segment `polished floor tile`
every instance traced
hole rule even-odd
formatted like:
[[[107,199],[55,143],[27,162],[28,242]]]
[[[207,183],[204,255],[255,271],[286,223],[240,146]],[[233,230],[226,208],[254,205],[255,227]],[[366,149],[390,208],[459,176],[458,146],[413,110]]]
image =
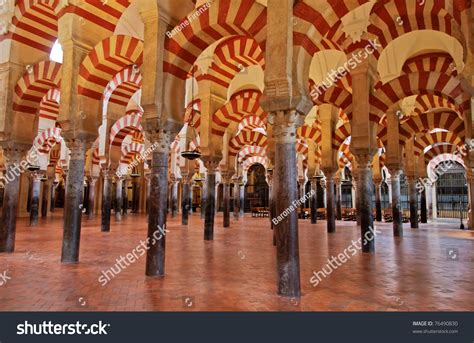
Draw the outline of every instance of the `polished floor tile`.
[[[132,252],[146,236],[146,216],[129,214],[120,222],[112,220],[111,233],[100,233],[100,219],[88,220],[84,217],[79,264],[61,265],[62,214],[58,211],[53,218],[41,221],[37,228],[29,228],[25,219],[18,220],[16,252],[12,254],[0,254],[0,274],[6,275],[7,279],[0,279],[0,310],[7,311],[270,311],[474,311],[474,232],[456,230],[457,224],[422,224],[420,230],[411,230],[405,224],[405,237],[401,239],[392,237],[391,223],[377,224],[376,253],[369,255],[358,252],[347,261],[338,265],[314,288],[310,280],[315,272],[327,267],[328,259],[343,252],[359,234],[354,222],[338,222],[337,233],[327,235],[324,221],[312,226],[308,221],[299,221],[302,299],[290,299],[276,296],[276,273],[275,252],[268,218],[252,218],[248,216],[237,221],[232,220],[230,229],[222,229],[222,215],[217,215],[214,242],[203,241],[203,222],[198,214],[192,214],[189,227],[181,227],[179,218],[169,219],[166,236],[166,274],[164,278],[152,278],[144,276],[145,256],[125,267],[103,287],[99,281],[102,272],[114,266],[118,258]]]

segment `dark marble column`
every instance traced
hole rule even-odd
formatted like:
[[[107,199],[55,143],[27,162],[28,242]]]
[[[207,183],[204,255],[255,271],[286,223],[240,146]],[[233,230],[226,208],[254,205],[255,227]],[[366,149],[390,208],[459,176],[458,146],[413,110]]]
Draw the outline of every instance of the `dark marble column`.
[[[341,181],[340,177],[337,177],[335,180],[336,194],[336,219],[338,220],[342,220],[342,209],[341,190]]]
[[[270,213],[269,216],[271,227],[270,225],[273,235],[273,245],[276,246],[276,240],[275,223],[272,221],[277,220],[277,215],[275,209],[274,188],[273,183],[274,185],[273,176],[273,169],[271,169],[273,168],[267,169],[267,183],[269,187],[269,209]]]
[[[317,208],[318,210],[317,185],[318,179],[314,176],[311,180],[311,190],[312,192],[310,201],[311,211],[311,224],[316,224],[317,222]]]
[[[206,184],[206,180],[202,180],[203,183],[201,187],[201,219],[203,219],[205,218],[206,206],[206,189],[207,191]]]
[[[117,177],[115,187],[116,185],[115,194],[115,206],[114,210],[115,214],[115,220],[117,221],[121,221],[122,217],[122,206],[123,200],[122,196],[123,188],[123,178],[121,178]]]
[[[151,179],[149,174],[145,176],[146,180],[146,212],[147,214],[150,213],[150,189]],[[132,179],[132,213],[134,213],[133,210],[134,207],[133,207],[135,196],[135,181],[136,180]]]
[[[206,186],[205,184],[206,191],[205,212],[204,235],[204,240],[213,240],[214,226],[215,213],[216,183],[216,170],[218,166],[219,160],[208,159],[203,160],[204,164],[207,170],[206,179]]]
[[[234,178],[236,179],[233,179],[234,183],[233,194],[234,197],[233,198],[234,209],[233,216],[235,220],[239,220],[240,214],[240,182],[238,178]],[[270,199],[270,203],[271,205],[271,201]]]
[[[299,200],[301,200],[300,207],[300,218],[303,219],[304,217],[305,202],[302,200],[305,195],[305,183],[306,185],[305,179],[300,179],[298,183],[299,187],[298,201]]]
[[[362,247],[362,251],[366,253],[373,253],[375,250],[375,240],[372,209],[373,209],[372,197],[373,187],[373,180],[371,167],[372,165],[372,154],[360,154],[356,157],[359,163],[358,170],[358,177],[357,190],[359,194],[359,206],[358,210],[360,213],[361,229]]]
[[[403,217],[401,209],[401,192],[400,188],[401,169],[390,169],[391,178],[390,178],[392,198],[391,202],[392,202],[393,231],[394,236],[399,237],[403,237]]]
[[[188,225],[189,214],[190,206],[191,208],[190,197],[190,180],[188,175],[182,175],[183,188],[182,189],[182,225]]]
[[[226,228],[230,227],[230,179],[228,175],[223,176],[223,227]]]
[[[6,172],[2,181],[5,186],[2,213],[2,217],[0,223],[0,253],[13,253],[15,246],[16,220],[19,192],[20,177],[22,170],[19,165],[27,151],[27,147],[25,146],[21,147],[16,145],[17,146],[4,146],[3,149],[6,165]]]
[[[88,219],[92,219],[94,218],[95,210],[95,203],[96,189],[97,179],[96,177],[92,177],[89,182],[89,186],[88,203]]]
[[[361,220],[360,201],[360,194],[359,181],[358,168],[353,171],[358,175],[353,175],[353,183],[355,196],[355,200],[356,216],[357,226],[361,227]]]
[[[326,209],[327,231],[329,233],[336,233],[335,210],[335,196],[334,188],[335,184],[334,179],[334,175],[333,171],[324,171],[326,178]]]
[[[107,170],[103,170],[103,189],[102,202],[101,225],[101,232],[110,232],[111,203],[112,193],[112,171],[105,169]]]
[[[276,251],[277,258],[278,294],[290,297],[301,297],[298,232],[298,219],[297,212],[293,205],[297,200],[298,191],[297,186],[296,136],[296,126],[291,119],[295,119],[295,113],[284,113],[279,112],[274,118],[273,132],[275,141],[275,159],[273,185],[276,215],[287,213],[287,215],[275,225]]]
[[[241,184],[239,188],[240,194],[240,215],[243,216],[244,216],[245,212],[245,184]]]
[[[411,228],[416,229],[419,227],[418,222],[418,194],[416,185],[417,181],[416,177],[412,176],[408,177],[407,178],[409,191],[410,213],[410,220]]]
[[[178,208],[178,189],[179,181],[173,179],[171,183],[171,210],[172,218],[174,218],[177,216]]]
[[[375,187],[376,209],[376,221],[381,222],[382,220],[382,215],[381,196],[381,184],[382,180],[380,179],[375,179],[374,182]]]
[[[54,213],[55,209],[56,193],[57,187],[59,184],[59,182],[54,181],[51,186],[51,188],[50,211],[52,213]]]
[[[52,180],[51,176],[47,178],[42,180],[42,186],[43,192],[42,196],[41,215],[42,218],[46,218],[48,213],[48,209],[49,191],[51,187]]]
[[[150,184],[150,201],[148,221],[148,229],[147,240],[150,242],[146,260],[146,276],[164,276],[165,268],[166,234],[167,207],[168,189],[168,157],[171,140],[170,133],[161,130],[155,133],[149,134],[150,143],[156,144],[157,148],[153,152],[151,165]]]
[[[124,179],[122,187],[122,216],[127,216],[128,214],[128,207],[129,203],[128,194],[128,189],[129,179]]]
[[[426,187],[425,185],[422,189],[421,194],[421,212],[420,210],[421,223],[422,223],[426,224],[428,220],[427,201],[426,196]]]
[[[39,207],[41,186],[41,181],[42,175],[34,171],[31,175],[32,189],[31,187],[30,210],[30,226],[38,226]]]
[[[66,144],[70,150],[70,157],[68,175],[66,189],[66,197],[64,211],[64,229],[62,249],[61,262],[66,263],[77,263],[79,260],[79,249],[80,243],[83,194],[84,174],[85,162],[86,142],[81,139],[69,139]]]

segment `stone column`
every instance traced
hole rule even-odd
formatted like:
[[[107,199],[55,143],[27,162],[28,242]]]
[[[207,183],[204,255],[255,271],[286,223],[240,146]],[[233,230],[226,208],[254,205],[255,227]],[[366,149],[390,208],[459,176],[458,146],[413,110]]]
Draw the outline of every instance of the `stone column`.
[[[432,194],[432,214],[433,220],[437,219],[437,192],[436,183],[433,183],[431,188]],[[472,198],[469,200],[472,201]],[[473,212],[471,209],[471,213]],[[471,197],[473,196],[471,195],[470,195]],[[472,202],[471,203],[472,205]],[[472,214],[471,215],[472,217]]]
[[[182,225],[188,225],[189,212],[190,206],[191,208],[190,197],[190,180],[188,175],[183,174],[182,177],[183,188],[182,193],[183,191],[182,198]]]
[[[32,186],[31,190],[30,209],[30,226],[37,226],[38,224],[40,193],[41,189],[41,182],[42,174],[38,172],[34,172],[31,174]]]
[[[336,191],[336,219],[338,220],[342,220],[342,210],[341,191],[341,181],[340,177],[338,177],[335,179]]]
[[[240,215],[243,216],[244,216],[245,212],[245,184],[242,183],[239,188],[240,194]]]
[[[220,183],[217,182],[215,186],[215,198],[214,203],[215,213],[217,214],[219,210],[220,204],[219,187]]]
[[[52,181],[52,177],[48,177],[48,178],[42,180],[43,192],[42,197],[41,216],[42,218],[46,218],[48,214],[49,195],[49,191],[51,187]]]
[[[296,126],[294,120],[296,120],[296,113],[289,111],[279,111],[274,115],[274,119],[273,131],[275,143],[275,161],[273,179],[273,190],[275,195],[275,210],[277,214],[284,213],[284,212],[289,214],[275,226],[276,249],[277,257],[278,287],[278,294],[293,297],[299,297],[301,293],[300,280],[299,248],[298,237],[298,219],[296,210],[293,207],[293,203],[297,201],[297,172],[296,149]]]
[[[9,146],[3,146],[3,152],[6,164],[5,181],[5,187],[2,214],[2,219],[0,222],[0,252],[13,253],[15,246],[16,221],[19,187],[19,182],[21,171],[19,164],[23,162],[22,159],[27,151],[28,147],[17,144],[9,143]],[[23,171],[26,166],[26,162],[24,166],[23,167]]]
[[[172,218],[175,218],[177,216],[178,206],[178,187],[179,181],[173,178],[171,182],[171,212]]]
[[[390,179],[386,179],[386,181],[388,188],[388,195],[389,205],[391,208],[392,204],[392,187]]]
[[[50,212],[53,213],[54,213],[55,209],[56,193],[57,187],[59,184],[59,182],[54,181],[51,186],[51,197],[50,202],[51,200],[50,208]]]
[[[335,200],[334,187],[335,183],[334,178],[334,172],[331,170],[323,170],[326,177],[326,181],[325,185],[326,191],[326,209],[327,231],[329,233],[336,233],[335,210]]]
[[[360,201],[360,194],[359,179],[359,175],[354,175],[353,178],[353,186],[355,198],[354,197],[355,202],[356,216],[357,226],[361,226],[361,220]],[[353,171],[358,174],[358,168]]]
[[[407,176],[409,192],[410,210],[410,220],[411,228],[415,229],[419,227],[418,222],[418,199],[417,190],[416,183],[417,185],[417,180],[415,176]]]
[[[234,185],[234,189],[233,193],[234,199],[233,198],[234,204],[234,213],[233,215],[235,220],[239,220],[240,214],[240,186],[238,177],[233,179]]]
[[[311,211],[311,224],[316,224],[317,222],[317,207],[318,209],[317,200],[318,202],[317,195],[317,184],[318,180],[316,177],[312,177],[314,178],[311,178],[311,187],[312,193],[310,201]]]
[[[403,237],[403,218],[401,208],[401,195],[400,184],[401,170],[396,168],[391,168],[390,171],[391,176],[390,181],[392,192],[392,197],[391,201],[392,205],[393,229],[394,236],[399,237]]]
[[[230,179],[229,175],[223,175],[222,179],[223,181],[223,227],[226,228],[230,227]]]
[[[88,219],[93,219],[95,214],[95,203],[96,191],[97,177],[91,177],[89,181],[89,189],[88,208],[89,208],[88,215]]]
[[[112,193],[112,171],[105,169],[103,172],[103,193],[102,200],[101,223],[101,232],[110,232],[111,203]]]
[[[205,204],[205,212],[204,235],[204,240],[213,240],[214,228],[215,211],[216,187],[216,170],[220,161],[215,159],[209,158],[202,159],[207,170],[205,190],[206,197]]]
[[[304,178],[299,180],[299,193],[298,200],[302,199],[305,195],[305,180]],[[300,207],[301,210],[300,217],[302,220],[304,215],[305,204],[304,202],[301,202]]]
[[[164,276],[165,266],[166,234],[165,236],[167,213],[168,183],[168,158],[171,140],[171,134],[163,130],[158,130],[160,131],[148,133],[150,143],[158,145],[157,148],[153,151],[151,165],[150,197],[148,223],[148,229],[147,240],[150,242],[146,260],[146,276]]]
[[[421,211],[420,215],[421,219],[421,223],[427,223],[428,219],[427,204],[426,190],[426,186],[424,186],[421,191]]]
[[[381,184],[382,180],[381,178],[378,178],[374,179],[375,190],[376,206],[376,221],[381,222],[382,220],[382,215],[381,196]]]
[[[122,216],[127,216],[128,214],[128,208],[129,204],[128,200],[128,187],[130,178],[128,177],[123,180],[122,191]]]
[[[202,180],[202,184],[200,188],[201,194],[201,219],[203,219],[205,218],[206,198],[206,180]]]
[[[64,233],[63,238],[61,262],[66,263],[77,263],[79,260],[79,252],[81,228],[84,177],[85,155],[87,142],[84,139],[75,138],[67,140],[67,145],[70,150],[70,157],[68,175],[66,189],[66,198],[64,212]]]
[[[122,196],[123,182],[123,178],[119,177],[117,177],[115,187],[116,185],[115,196],[115,210],[114,208],[115,216],[115,220],[117,221],[121,221],[122,217],[121,210],[122,212],[122,205],[123,201]]]
[[[372,202],[373,182],[371,166],[372,164],[372,156],[369,152],[365,154],[361,153],[356,156],[358,163],[358,181],[357,186],[359,202],[358,207],[358,211],[360,214],[362,246],[362,251],[366,253],[373,253],[375,250],[375,243],[372,208],[373,208]]]

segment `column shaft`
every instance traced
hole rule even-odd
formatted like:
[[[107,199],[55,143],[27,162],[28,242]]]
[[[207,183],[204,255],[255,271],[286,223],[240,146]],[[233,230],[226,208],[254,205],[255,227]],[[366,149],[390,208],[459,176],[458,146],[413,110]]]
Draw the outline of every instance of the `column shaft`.
[[[204,240],[213,240],[214,227],[215,209],[215,205],[216,177],[215,170],[208,170],[206,177],[206,182],[205,189],[206,187],[205,195],[206,193],[205,208],[205,212],[204,235]]]
[[[183,179],[183,185],[182,206],[182,225],[188,225],[189,212],[190,206],[191,208],[190,199],[190,185],[188,180]]]
[[[228,181],[229,180],[225,180],[223,186],[223,224],[224,228],[226,228],[230,227],[230,185]]]
[[[360,213],[361,230],[362,246],[362,251],[366,253],[371,253],[375,251],[375,239],[373,226],[372,201],[373,181],[372,177],[371,162],[372,159],[370,155],[362,157],[359,169],[359,177],[357,185],[357,190],[359,193],[359,206],[358,210]]]
[[[41,181],[40,176],[35,173],[32,176],[32,186],[31,190],[30,209],[30,226],[37,226],[38,224],[39,208],[39,201],[41,186]]]
[[[428,219],[427,205],[426,190],[426,186],[424,187],[423,188],[421,194],[421,214],[420,212],[421,219],[421,223],[427,223]]]
[[[316,178],[311,179],[311,187],[312,193],[310,201],[311,211],[311,224],[316,224],[317,222],[317,210],[318,206],[317,201],[318,203],[317,194],[317,182],[318,182]]]
[[[287,122],[281,117],[276,117],[274,126],[275,150],[279,152],[275,155],[275,162],[273,178],[273,186],[276,216],[287,213],[285,217],[275,225],[275,231],[277,262],[278,282],[278,294],[291,297],[299,297],[301,293],[300,278],[299,252],[298,235],[298,218],[296,209],[294,209],[293,202],[297,202],[297,170],[295,132],[296,129],[291,122]]]
[[[115,210],[114,208],[115,216],[115,220],[117,221],[121,221],[122,217],[121,213],[122,209],[122,204],[123,202],[122,197],[123,179],[117,177],[116,181],[115,200]]]
[[[375,186],[376,204],[376,221],[381,222],[382,220],[382,215],[381,196],[381,182],[379,181],[377,182],[375,182]]]
[[[89,193],[88,204],[89,209],[88,214],[88,219],[93,219],[94,217],[95,205],[96,185],[97,180],[94,178],[92,178],[89,183]]]
[[[409,191],[410,211],[410,220],[411,228],[415,228],[414,229],[418,228],[418,194],[416,185],[417,181],[415,177],[409,177],[408,180]]]
[[[86,149],[84,141],[76,139],[69,142],[68,146],[70,150],[70,157],[69,166],[66,189],[66,195],[64,211],[64,231],[63,238],[61,262],[66,263],[77,263],[79,260],[79,249],[80,243],[83,194],[84,173],[85,161],[85,155]]]
[[[11,157],[7,155],[4,149],[4,153],[7,158],[7,163],[5,177],[8,182],[5,185],[2,213],[2,219],[0,222],[0,252],[5,252],[10,253],[14,252],[15,245],[16,225],[16,219],[19,191],[19,186],[20,174],[18,171],[18,166],[23,152],[19,151],[15,151]]]
[[[101,232],[110,232],[111,203],[112,193],[112,179],[109,171],[105,169],[103,180],[103,193],[102,202],[101,225]]]
[[[392,206],[393,228],[393,232],[394,236],[399,237],[403,237],[403,218],[401,208],[400,172],[401,171],[391,171],[391,182]]]
[[[170,137],[168,133],[161,132],[158,136],[160,148],[154,150],[151,164],[149,209],[148,224],[148,231],[147,240],[150,242],[146,260],[146,276],[164,276],[165,266],[166,237],[164,233],[166,229],[168,189],[168,157],[170,141]]]
[[[336,233],[335,211],[335,207],[334,186],[335,184],[333,176],[331,173],[326,173],[326,208],[327,230],[328,233]]]

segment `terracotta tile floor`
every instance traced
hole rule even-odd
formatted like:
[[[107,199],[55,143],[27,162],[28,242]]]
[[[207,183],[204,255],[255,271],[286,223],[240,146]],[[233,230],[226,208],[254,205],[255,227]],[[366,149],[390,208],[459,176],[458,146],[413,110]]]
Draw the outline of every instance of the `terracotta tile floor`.
[[[268,219],[246,217],[237,222],[232,220],[231,228],[223,230],[221,214],[216,219],[215,238],[214,242],[204,242],[202,222],[198,214],[191,216],[189,228],[182,227],[178,218],[169,220],[167,238],[166,273],[164,278],[149,278],[144,275],[145,257],[131,265],[103,288],[98,281],[101,271],[115,265],[115,259],[132,251],[146,235],[146,217],[131,214],[118,224],[112,218],[112,232],[100,233],[99,220],[83,220],[80,263],[76,265],[61,265],[60,258],[62,231],[62,214],[57,212],[54,218],[43,221],[38,228],[28,228],[26,219],[19,220],[15,254],[0,254],[0,273],[6,270],[9,279],[0,289],[0,310],[31,311],[292,311],[474,311],[474,233],[465,231],[453,230],[458,224],[422,225],[418,232],[405,227],[406,237],[397,240],[391,235],[391,223],[376,226],[383,232],[376,238],[376,255],[357,254],[314,288],[310,282],[313,270],[318,271],[326,264],[327,258],[343,251],[359,235],[355,223],[338,222],[338,233],[327,236],[324,221],[313,226],[307,221],[300,221],[300,256],[302,289],[303,295],[300,301],[276,296],[275,255]]]

